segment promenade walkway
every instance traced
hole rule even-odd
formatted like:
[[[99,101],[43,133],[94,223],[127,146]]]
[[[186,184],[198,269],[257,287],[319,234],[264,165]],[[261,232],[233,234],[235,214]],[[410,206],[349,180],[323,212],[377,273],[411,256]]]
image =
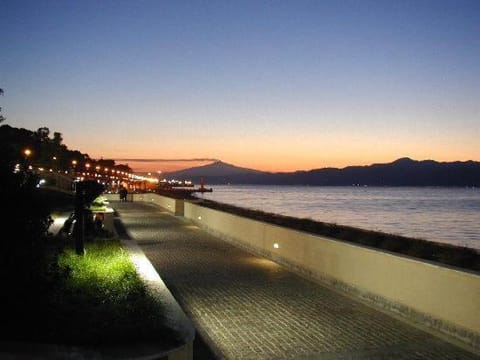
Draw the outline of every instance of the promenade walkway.
[[[220,240],[183,219],[174,216],[155,205],[141,202],[119,203],[113,202],[128,233],[141,247],[186,313],[193,321],[198,331],[220,359],[436,359],[479,359],[479,357],[455,345],[333,290],[299,276],[269,260],[252,254]]]

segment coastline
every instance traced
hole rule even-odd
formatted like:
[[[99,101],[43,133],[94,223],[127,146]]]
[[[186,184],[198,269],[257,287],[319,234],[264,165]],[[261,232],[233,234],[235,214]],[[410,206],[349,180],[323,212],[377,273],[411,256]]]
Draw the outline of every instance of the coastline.
[[[217,186],[212,194],[197,195],[200,198],[273,213],[302,218],[307,218],[326,223],[338,224],[413,238],[471,248],[480,250],[480,224],[478,220],[478,214],[480,210],[480,190],[467,188],[411,187],[364,187],[342,186],[329,187],[323,186],[244,186],[230,185],[228,186]]]

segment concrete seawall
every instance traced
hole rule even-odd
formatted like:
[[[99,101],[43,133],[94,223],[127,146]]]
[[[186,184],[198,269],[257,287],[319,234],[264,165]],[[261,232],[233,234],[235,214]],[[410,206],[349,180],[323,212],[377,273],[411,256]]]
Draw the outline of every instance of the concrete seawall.
[[[479,350],[480,344],[480,275],[385,252],[278,226],[204,207],[192,202],[173,199],[153,194],[134,194],[134,201],[145,201],[154,203],[176,214],[190,220],[205,229],[228,241],[273,260],[296,272],[330,285],[354,295],[412,321],[426,325],[437,331],[457,339]]]

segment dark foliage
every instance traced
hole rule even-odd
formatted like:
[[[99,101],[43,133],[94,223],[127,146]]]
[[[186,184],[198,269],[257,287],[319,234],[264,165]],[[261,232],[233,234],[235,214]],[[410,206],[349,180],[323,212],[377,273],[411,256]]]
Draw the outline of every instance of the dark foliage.
[[[10,166],[6,166],[3,161],[0,171],[0,194],[4,211],[0,223],[3,233],[0,243],[0,280],[2,284],[2,306],[0,310],[2,321],[0,336],[5,337],[7,332],[10,337],[20,336],[25,328],[25,323],[41,318],[44,295],[53,287],[56,280],[60,275],[55,260],[60,250],[60,246],[53,237],[49,235],[48,230],[51,223],[49,203],[43,201],[43,193],[36,187],[38,178],[33,174],[25,171],[13,173]]]
[[[54,132],[52,137],[50,137],[50,130],[45,127],[40,128],[36,131],[12,127],[8,125],[0,125],[0,142],[6,150],[19,161],[24,162],[22,151],[27,148],[31,150],[31,156],[28,162],[34,166],[39,166],[64,171],[72,170],[72,166],[78,169],[84,169],[88,162],[92,168],[98,166],[102,169],[106,167],[122,171],[133,171],[128,165],[116,164],[114,160],[110,160],[102,159],[98,161],[90,158],[88,154],[85,154],[77,150],[70,150],[66,145],[62,144],[63,139],[61,133]],[[76,165],[72,165],[74,160]]]

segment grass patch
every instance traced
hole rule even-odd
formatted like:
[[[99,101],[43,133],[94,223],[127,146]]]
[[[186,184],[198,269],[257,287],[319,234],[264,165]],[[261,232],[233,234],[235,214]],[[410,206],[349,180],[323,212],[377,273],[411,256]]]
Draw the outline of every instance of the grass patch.
[[[76,255],[73,249],[67,249],[59,258],[60,270],[66,275],[59,288],[54,293],[52,304],[54,310],[50,323],[54,326],[49,329],[51,339],[61,339],[61,343],[74,344],[85,344],[89,345],[150,340],[159,341],[163,340],[172,341],[172,333],[164,327],[164,316],[158,300],[149,293],[144,283],[139,276],[127,253],[121,246],[118,240],[109,240],[91,243],[86,245],[86,255],[82,257]]]
[[[118,343],[131,344],[138,342],[154,342],[157,346],[170,348],[179,344],[180,336],[167,326],[160,300],[151,293],[137,273],[133,263],[117,239],[96,239],[85,243],[86,255],[82,257],[75,255],[73,248],[73,238],[39,233],[29,233],[29,223],[42,220],[43,212],[55,217],[73,210],[74,195],[49,189],[37,189],[23,202],[11,201],[11,210],[25,217],[26,222],[16,222],[17,216],[11,216],[6,224],[15,232],[9,236],[3,236],[0,248],[0,279],[2,284],[0,314],[0,338],[4,341],[10,341],[92,346]],[[42,205],[42,213],[25,213],[30,207],[23,205],[35,202]]]
[[[107,201],[105,197],[101,196],[98,196],[98,197],[94,199],[92,203],[90,204],[89,209],[90,210],[93,212],[106,212],[107,210],[108,201]]]
[[[166,326],[164,312],[158,298],[151,294],[136,270],[127,253],[118,240],[104,239],[85,244],[86,256],[77,256],[73,248],[66,248],[55,258],[57,262],[47,264],[42,282],[34,289],[20,289],[21,293],[7,292],[7,296],[11,301],[0,312],[4,320],[0,332],[3,340],[49,343],[84,346],[90,346],[150,341],[160,345],[173,346],[180,344],[179,335]]]

